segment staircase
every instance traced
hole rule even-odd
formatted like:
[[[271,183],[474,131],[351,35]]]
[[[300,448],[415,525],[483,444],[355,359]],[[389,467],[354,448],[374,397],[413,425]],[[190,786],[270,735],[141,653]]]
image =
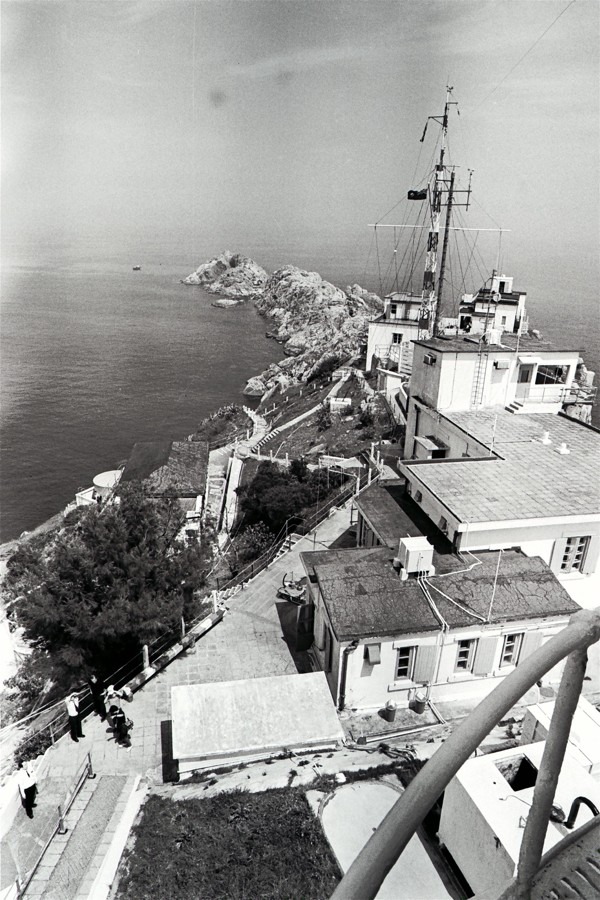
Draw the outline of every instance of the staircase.
[[[524,407],[523,403],[517,400],[514,400],[504,408],[508,411],[513,414],[517,414],[523,412],[523,407]]]

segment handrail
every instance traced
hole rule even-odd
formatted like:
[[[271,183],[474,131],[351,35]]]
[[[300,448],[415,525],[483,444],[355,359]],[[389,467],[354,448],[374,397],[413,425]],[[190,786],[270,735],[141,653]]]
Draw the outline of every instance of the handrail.
[[[533,685],[565,657],[576,656],[600,638],[600,608],[593,610],[581,610],[574,614],[565,628],[522,662],[489,694],[439,748],[418,774],[388,813],[355,859],[332,895],[332,900],[370,900],[375,897],[384,880],[429,811],[450,781],[490,731]]]

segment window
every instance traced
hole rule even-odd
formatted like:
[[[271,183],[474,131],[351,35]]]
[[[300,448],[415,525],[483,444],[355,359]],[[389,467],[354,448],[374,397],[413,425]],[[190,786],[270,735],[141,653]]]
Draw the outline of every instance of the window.
[[[587,549],[590,540],[590,536],[585,536],[581,537],[571,537],[567,539],[560,567],[560,571],[566,573],[573,571],[581,571],[584,563]]]
[[[394,332],[392,335],[392,343],[395,345],[401,344],[403,339],[403,334],[398,332]]]
[[[415,657],[415,647],[411,646],[398,648],[397,654],[396,679],[403,679],[401,678],[411,679],[413,674]]]
[[[540,365],[537,371],[535,381],[536,384],[556,384],[565,383],[568,371],[568,367],[564,366],[544,366]]]
[[[397,315],[397,304],[393,303],[390,306],[390,313],[391,317],[396,317]]]
[[[445,534],[447,534],[448,530],[448,525],[447,521],[445,517],[441,517],[439,521],[439,529]]]
[[[473,639],[466,639],[458,642],[458,649],[455,667],[455,671],[472,671],[475,655],[477,641]]]
[[[505,316],[501,316],[501,325],[506,325],[507,321],[507,316],[503,315]]]
[[[500,666],[516,666],[518,662],[523,636],[522,632],[517,634],[509,634],[505,636],[502,651],[500,662]]]

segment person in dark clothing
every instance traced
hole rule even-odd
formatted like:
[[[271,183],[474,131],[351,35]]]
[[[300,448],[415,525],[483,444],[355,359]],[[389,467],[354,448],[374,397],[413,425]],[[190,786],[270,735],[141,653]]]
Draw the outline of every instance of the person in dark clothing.
[[[36,806],[35,799],[37,792],[36,780],[31,762],[18,762],[17,781],[24,808],[28,817],[33,819],[33,808]]]
[[[100,717],[103,722],[106,718],[107,713],[104,701],[104,685],[101,679],[93,672],[88,679],[88,683],[91,693],[94,710]]]
[[[115,741],[130,750],[129,729],[129,723],[124,711],[115,705],[112,705],[109,711],[115,728]]]

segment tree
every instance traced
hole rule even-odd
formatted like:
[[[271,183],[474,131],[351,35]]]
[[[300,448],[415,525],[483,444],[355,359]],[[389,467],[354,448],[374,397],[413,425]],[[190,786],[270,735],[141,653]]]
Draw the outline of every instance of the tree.
[[[202,586],[208,565],[208,546],[182,543],[177,538],[186,518],[173,494],[159,499],[148,498],[139,484],[122,487],[118,502],[99,507],[88,507],[73,527],[64,529],[42,550],[28,555],[22,549],[9,560],[7,582],[11,593],[20,599],[15,605],[18,622],[24,626],[25,636],[37,650],[50,654],[58,678],[89,667],[108,673],[139,650],[141,646],[166,630],[177,627],[182,615],[192,616],[194,602],[188,591],[184,600],[183,582],[195,588]]]
[[[257,524],[249,526],[240,536],[236,543],[237,556],[240,561],[247,562],[256,559],[269,549],[273,545],[274,535],[264,523],[258,522]]]

